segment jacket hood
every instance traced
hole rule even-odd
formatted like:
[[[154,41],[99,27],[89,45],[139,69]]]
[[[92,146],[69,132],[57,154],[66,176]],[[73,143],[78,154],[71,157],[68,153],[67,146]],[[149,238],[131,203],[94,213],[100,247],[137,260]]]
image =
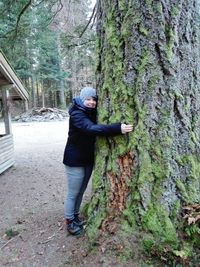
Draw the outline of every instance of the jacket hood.
[[[73,103],[69,110],[69,114],[71,114],[71,112],[77,109],[84,110],[82,111],[89,112],[96,112],[96,108],[91,108],[85,107],[80,97],[77,97],[73,98]]]

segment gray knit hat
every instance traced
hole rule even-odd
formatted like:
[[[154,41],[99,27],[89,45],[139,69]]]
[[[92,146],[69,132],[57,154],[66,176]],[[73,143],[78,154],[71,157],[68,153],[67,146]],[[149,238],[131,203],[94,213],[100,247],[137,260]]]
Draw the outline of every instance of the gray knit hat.
[[[84,87],[83,89],[82,87],[80,94],[80,98],[82,101],[83,102],[84,102],[86,98],[91,97],[97,98],[96,91],[94,88],[90,87]]]

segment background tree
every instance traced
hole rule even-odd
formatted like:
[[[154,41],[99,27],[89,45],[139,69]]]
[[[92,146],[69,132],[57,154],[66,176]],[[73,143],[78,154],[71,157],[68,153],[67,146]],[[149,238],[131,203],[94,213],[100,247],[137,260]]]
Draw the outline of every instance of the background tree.
[[[95,76],[94,78],[95,70],[95,31],[92,29],[93,23],[91,20],[91,24],[86,27],[91,16],[89,12],[90,10],[89,6],[90,1],[63,1],[63,7],[62,9],[53,20],[52,27],[57,34],[60,45],[59,51],[62,63],[62,65],[66,71],[70,71],[71,75],[66,79],[68,87],[73,95],[77,94],[81,87],[89,84],[90,85],[95,86]]]
[[[16,2],[16,1],[5,0],[0,2],[0,23],[1,27],[0,36],[0,46],[16,71],[27,87],[31,95],[30,107],[34,106],[49,106],[66,107],[66,101],[71,102],[71,95],[74,95],[76,90],[87,83],[94,83],[94,43],[93,32],[89,28],[86,35],[79,37],[82,30],[88,22],[90,9],[89,5],[89,1],[64,1],[58,0],[42,1],[36,0],[32,1],[24,0]],[[89,45],[86,45],[85,36],[87,35]]]
[[[129,135],[106,139],[98,138],[96,163],[93,180],[94,194],[88,209],[89,218],[88,233],[90,238],[97,237],[97,229],[100,228],[99,234],[108,233],[110,244],[126,256],[134,257],[136,240],[147,251],[163,257],[169,264],[171,256],[183,262],[191,256],[193,250],[199,246],[199,230],[200,162],[199,118],[200,114],[199,67],[199,43],[197,13],[199,9],[198,1],[131,1],[108,1],[100,0],[98,7],[97,25],[98,41],[98,54],[97,77],[99,101],[99,122],[108,123],[119,121],[134,124],[134,132]],[[183,218],[183,214],[187,211],[187,218],[194,216],[192,223]],[[197,256],[193,256],[193,261],[197,263]]]

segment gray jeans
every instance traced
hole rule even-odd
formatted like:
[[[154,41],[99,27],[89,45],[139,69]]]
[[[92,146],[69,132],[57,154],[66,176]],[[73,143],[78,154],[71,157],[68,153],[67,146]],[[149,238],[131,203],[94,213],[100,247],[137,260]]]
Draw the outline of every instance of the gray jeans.
[[[74,167],[66,166],[65,164],[65,169],[67,180],[67,190],[66,197],[64,203],[64,215],[66,219],[70,219],[71,221],[74,217],[74,214],[79,214],[81,202],[82,202],[83,195],[86,189],[92,172],[93,166],[91,165],[84,167]]]

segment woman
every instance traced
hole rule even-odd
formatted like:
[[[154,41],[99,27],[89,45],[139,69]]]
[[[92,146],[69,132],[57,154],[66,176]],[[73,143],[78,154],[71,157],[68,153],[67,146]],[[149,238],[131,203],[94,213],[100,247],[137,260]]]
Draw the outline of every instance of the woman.
[[[72,106],[69,110],[70,119],[69,120],[69,127],[68,138],[64,153],[63,163],[65,164],[65,167],[67,179],[67,192],[64,205],[65,218],[68,232],[73,235],[79,235],[85,222],[79,218],[80,207],[84,193],[86,189],[92,172],[94,161],[94,156],[95,136],[100,135],[109,136],[121,134],[125,134],[133,130],[133,126],[119,123],[114,123],[109,125],[97,124],[96,121],[96,110],[97,100],[96,89],[89,87],[84,87],[81,91],[80,95],[81,96],[73,99],[74,102]]]

